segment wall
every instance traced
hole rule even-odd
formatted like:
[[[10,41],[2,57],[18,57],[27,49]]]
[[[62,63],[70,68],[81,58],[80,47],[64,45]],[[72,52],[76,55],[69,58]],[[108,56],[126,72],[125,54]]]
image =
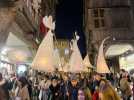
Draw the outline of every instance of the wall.
[[[93,56],[97,55],[97,52],[93,52],[91,51],[98,51],[100,45],[103,39],[108,36],[115,37],[116,39],[123,40],[133,40],[134,36],[133,32],[134,33],[133,27],[134,23],[134,6],[133,8],[134,3],[133,0],[86,0],[85,3],[85,29],[87,44],[88,49],[89,53],[90,54],[95,55]],[[103,9],[104,11],[104,16],[102,17],[95,17],[94,14],[94,9]],[[98,28],[95,28],[95,21],[96,19],[103,19],[105,25]],[[98,21],[100,24],[100,20]]]

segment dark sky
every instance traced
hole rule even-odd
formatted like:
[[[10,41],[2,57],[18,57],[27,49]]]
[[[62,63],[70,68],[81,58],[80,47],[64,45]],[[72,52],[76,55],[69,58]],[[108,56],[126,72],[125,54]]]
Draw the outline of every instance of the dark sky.
[[[85,44],[85,37],[83,31],[83,1],[81,0],[60,0],[60,4],[57,5],[56,14],[56,34],[57,38],[66,38],[70,40],[71,40],[72,37],[73,39],[73,34],[76,30],[77,31],[80,37],[80,40],[78,41],[78,45],[80,49],[82,56],[85,56],[86,51],[85,48],[86,47]]]

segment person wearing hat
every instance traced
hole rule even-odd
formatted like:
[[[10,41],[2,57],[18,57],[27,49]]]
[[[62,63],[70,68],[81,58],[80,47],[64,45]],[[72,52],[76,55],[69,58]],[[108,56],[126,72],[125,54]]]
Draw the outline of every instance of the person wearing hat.
[[[24,77],[20,77],[17,84],[18,84],[19,87],[16,99],[18,99],[18,98],[22,100],[30,100],[30,98],[28,88],[28,83],[26,78]]]

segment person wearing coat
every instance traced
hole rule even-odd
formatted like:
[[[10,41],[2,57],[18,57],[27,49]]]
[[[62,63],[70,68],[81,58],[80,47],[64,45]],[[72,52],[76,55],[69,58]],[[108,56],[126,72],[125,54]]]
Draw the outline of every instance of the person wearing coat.
[[[29,92],[28,89],[28,85],[27,81],[25,77],[20,77],[20,79],[18,81],[19,88],[18,91],[17,98],[20,98],[20,100],[30,100]]]
[[[58,83],[57,78],[53,78],[52,81],[52,83],[49,88],[51,92],[49,98],[49,100],[61,100],[59,99],[60,97],[60,87]]]
[[[99,87],[99,100],[121,100],[117,93],[116,92],[113,88],[111,84],[105,79],[101,79]]]
[[[122,94],[123,100],[130,100],[132,93],[132,91],[129,84],[126,74],[124,73],[121,80],[120,81],[120,89]]]
[[[0,98],[3,98],[1,99],[0,100],[9,100],[10,99],[9,92],[9,83],[4,79],[3,78],[1,72],[0,75]]]
[[[71,83],[70,82],[67,78],[66,75],[64,79],[61,83],[60,86],[60,100],[69,100],[69,88]],[[66,79],[65,80],[65,78],[66,78]]]
[[[83,89],[85,97],[85,100],[92,100],[91,92],[88,86],[88,80],[86,79],[84,79]]]
[[[50,92],[49,86],[51,85],[51,80],[47,80],[44,84],[45,85],[41,88],[42,90],[42,96],[40,100],[49,100]]]
[[[69,100],[78,100],[78,88],[79,90],[78,86],[78,82],[75,78],[73,79],[72,77],[71,82],[69,89]]]

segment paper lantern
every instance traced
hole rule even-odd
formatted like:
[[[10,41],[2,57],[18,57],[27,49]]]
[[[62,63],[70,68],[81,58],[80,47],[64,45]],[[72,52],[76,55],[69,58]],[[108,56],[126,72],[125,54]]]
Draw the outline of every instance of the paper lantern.
[[[53,39],[53,35],[51,31],[49,31],[45,37],[40,45],[36,55],[32,63],[32,68],[37,70],[49,72],[55,71],[54,70],[53,55],[54,50]]]
[[[32,63],[32,68],[38,70],[48,72],[53,72],[55,70],[54,65],[54,50],[53,35],[52,30],[56,29],[55,28],[55,24],[52,19],[52,16],[47,17],[47,16],[43,18],[43,24],[49,28],[49,29],[48,33],[47,33],[39,47],[39,48],[35,57]]]
[[[83,62],[84,67],[84,71],[88,72],[89,70],[89,68],[93,68],[93,67],[90,62],[88,54],[87,54],[84,59]]]
[[[105,38],[102,42],[100,48],[99,49],[97,63],[97,72],[100,73],[110,73],[110,71],[106,63],[106,61],[104,55],[103,48],[104,42],[109,38]]]
[[[82,69],[84,68],[83,65],[83,59],[82,58],[78,47],[77,42],[79,38],[77,35],[76,38],[77,36],[76,40],[71,41],[73,42],[72,48],[73,50],[70,60],[69,65],[70,66],[69,71],[71,72],[78,73],[84,70]]]

